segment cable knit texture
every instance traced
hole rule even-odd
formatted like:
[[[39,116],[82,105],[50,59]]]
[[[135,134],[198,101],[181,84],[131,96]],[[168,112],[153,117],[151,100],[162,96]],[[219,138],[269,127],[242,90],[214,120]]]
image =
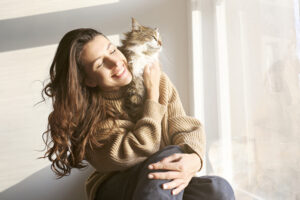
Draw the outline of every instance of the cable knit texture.
[[[85,159],[96,169],[85,182],[85,191],[89,200],[94,200],[98,186],[107,178],[116,171],[124,170],[141,162],[154,153],[168,145],[179,145],[185,153],[195,153],[200,157],[201,163],[201,169],[203,165],[203,160],[205,153],[205,137],[202,125],[197,119],[187,116],[186,115],[176,89],[171,82],[165,73],[162,73],[160,81],[160,92],[159,103],[151,100],[146,100],[144,107],[143,117],[134,124],[129,120],[116,120],[118,128],[112,130],[106,138],[105,143],[102,147],[87,148]],[[121,91],[106,92],[103,95],[107,103],[114,105],[120,112],[123,112],[122,107],[123,100]],[[104,120],[99,126],[99,139],[102,133],[101,131],[115,126],[111,120]]]

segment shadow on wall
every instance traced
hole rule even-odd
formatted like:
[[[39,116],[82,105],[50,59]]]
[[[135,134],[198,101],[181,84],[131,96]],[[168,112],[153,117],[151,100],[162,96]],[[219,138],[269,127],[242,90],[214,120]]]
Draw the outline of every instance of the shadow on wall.
[[[49,169],[51,165],[49,165],[26,178],[17,184],[13,186],[2,192],[1,191],[0,198],[2,200],[16,200],[20,199],[25,200],[64,200],[68,199],[77,200],[82,200],[86,199],[84,189],[84,183],[88,176],[92,173],[94,169],[90,166],[86,168],[81,170],[73,169],[70,176],[66,176],[61,179],[56,180],[53,172]],[[54,181],[48,181],[52,179]]]

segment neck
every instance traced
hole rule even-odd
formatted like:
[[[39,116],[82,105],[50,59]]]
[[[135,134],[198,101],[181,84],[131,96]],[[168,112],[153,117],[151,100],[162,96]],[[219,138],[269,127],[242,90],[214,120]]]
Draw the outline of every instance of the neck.
[[[117,90],[105,91],[101,91],[101,94],[103,98],[111,100],[117,99],[121,99],[123,97],[124,93],[124,89],[122,88],[121,88]]]

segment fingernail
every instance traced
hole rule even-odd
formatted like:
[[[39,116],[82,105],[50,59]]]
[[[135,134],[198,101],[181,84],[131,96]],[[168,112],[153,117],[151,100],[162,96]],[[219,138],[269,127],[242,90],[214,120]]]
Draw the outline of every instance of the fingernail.
[[[163,185],[163,189],[167,189],[167,185]]]
[[[151,173],[150,175],[149,173],[148,178],[152,179],[154,177]]]
[[[149,165],[148,167],[149,169],[153,169],[153,165]]]

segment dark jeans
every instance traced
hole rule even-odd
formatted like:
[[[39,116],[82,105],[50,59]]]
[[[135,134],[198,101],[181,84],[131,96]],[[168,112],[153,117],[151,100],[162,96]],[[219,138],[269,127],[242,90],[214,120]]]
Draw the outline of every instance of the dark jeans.
[[[162,190],[162,184],[171,181],[169,180],[157,180],[148,178],[149,171],[166,171],[164,170],[149,170],[147,166],[151,163],[157,162],[168,156],[169,156],[175,153],[182,153],[181,149],[177,146],[173,145],[165,148],[157,152],[141,163],[124,171],[117,172],[101,184],[97,192],[95,200],[183,200],[235,200],[233,189],[225,179],[217,176],[211,176],[193,177],[185,190],[176,195],[171,195],[171,190]]]

